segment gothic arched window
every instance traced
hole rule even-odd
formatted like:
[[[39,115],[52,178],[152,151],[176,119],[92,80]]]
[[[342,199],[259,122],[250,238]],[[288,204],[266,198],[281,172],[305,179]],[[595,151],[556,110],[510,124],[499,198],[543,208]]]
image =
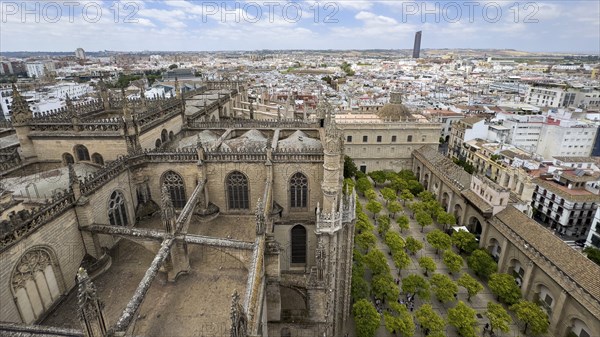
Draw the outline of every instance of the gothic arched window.
[[[45,312],[51,308],[54,303],[61,295],[61,288],[59,283],[61,278],[58,271],[54,268],[50,252],[43,248],[38,248],[26,252],[21,258],[16,266],[11,279],[11,283],[15,300],[24,323],[31,324],[42,316]]]
[[[94,153],[92,156],[92,161],[97,164],[102,165],[104,165],[103,157],[99,154],[98,153]]]
[[[75,148],[75,153],[78,160],[79,161],[88,161],[90,160],[90,156],[88,150],[85,146],[81,145],[77,145]]]
[[[172,203],[175,208],[182,208],[186,205],[186,200],[184,182],[180,175],[172,171],[167,171],[163,176],[163,185],[167,187]]]
[[[291,177],[290,182],[290,208],[307,208],[308,198],[308,179],[303,173],[297,172]]]
[[[306,263],[307,239],[307,233],[305,227],[301,225],[297,225],[292,228],[291,233],[291,264],[302,264]]]
[[[111,225],[116,226],[125,226],[128,224],[128,220],[126,210],[125,200],[123,194],[118,191],[114,191],[111,195],[109,200],[108,211],[109,221]]]
[[[155,143],[155,147],[157,148],[161,148],[160,147],[162,144],[160,139],[156,139]]]
[[[168,133],[166,129],[163,129],[161,133],[161,142],[164,143],[168,141]]]
[[[249,209],[249,200],[248,185],[248,181],[245,175],[238,171],[234,171],[228,175],[226,180],[227,192],[228,208],[233,210],[238,209]]]

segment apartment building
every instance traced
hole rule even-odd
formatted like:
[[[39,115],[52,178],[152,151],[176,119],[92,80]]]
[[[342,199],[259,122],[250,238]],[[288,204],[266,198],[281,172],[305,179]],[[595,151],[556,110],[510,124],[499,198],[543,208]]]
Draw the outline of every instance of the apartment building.
[[[549,174],[545,174],[533,180],[536,185],[533,195],[532,207],[534,208],[534,217],[560,234],[576,238],[587,236],[593,220],[600,197],[598,193],[598,185],[600,181],[600,172],[587,169],[574,169],[570,167],[556,168]]]

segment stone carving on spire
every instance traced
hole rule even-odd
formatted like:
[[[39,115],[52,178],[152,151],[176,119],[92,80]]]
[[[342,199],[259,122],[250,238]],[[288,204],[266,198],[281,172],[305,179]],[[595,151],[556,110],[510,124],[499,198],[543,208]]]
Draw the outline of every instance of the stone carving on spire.
[[[324,279],[326,264],[326,254],[324,246],[322,241],[320,240],[319,239],[317,246],[316,252],[317,270],[317,280],[319,281],[323,281]]]
[[[342,134],[341,130],[336,127],[335,119],[330,117],[329,121],[326,126],[325,133],[325,144],[324,146],[325,152],[332,153],[340,153],[342,148]]]
[[[173,234],[175,227],[176,217],[175,210],[172,203],[169,190],[167,186],[163,186],[161,193],[161,218],[167,232],[168,233]]]
[[[18,124],[23,124],[29,122],[33,118],[32,113],[26,100],[19,92],[15,84],[13,82],[12,87],[12,121]]]
[[[84,336],[89,337],[104,337],[106,334],[106,323],[105,323],[102,310],[104,306],[102,302],[98,299],[96,287],[92,282],[84,268],[80,268],[77,273],[78,293],[78,310],[77,310],[79,318],[84,328]]]
[[[79,179],[72,164],[68,164],[69,183],[69,185],[72,189],[74,184],[79,184]]]
[[[231,320],[232,321],[230,337],[247,337],[247,318],[243,308],[240,302],[240,297],[236,289],[232,296],[232,302],[230,314]]]
[[[259,197],[255,214],[256,216],[256,234],[258,235],[262,235],[265,231],[266,224],[265,223],[264,206],[263,202]]]

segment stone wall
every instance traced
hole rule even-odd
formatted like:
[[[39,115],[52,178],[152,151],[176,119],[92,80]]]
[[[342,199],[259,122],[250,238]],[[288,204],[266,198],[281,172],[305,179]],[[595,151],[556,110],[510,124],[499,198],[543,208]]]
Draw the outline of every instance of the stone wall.
[[[26,252],[37,247],[42,247],[52,252],[56,259],[54,267],[58,285],[62,295],[66,295],[75,285],[75,275],[85,254],[84,248],[77,222],[76,212],[72,208],[55,219],[34,231],[25,238],[1,252],[2,256],[0,260],[0,321],[21,323],[22,319],[13,297],[11,279],[17,263]]]

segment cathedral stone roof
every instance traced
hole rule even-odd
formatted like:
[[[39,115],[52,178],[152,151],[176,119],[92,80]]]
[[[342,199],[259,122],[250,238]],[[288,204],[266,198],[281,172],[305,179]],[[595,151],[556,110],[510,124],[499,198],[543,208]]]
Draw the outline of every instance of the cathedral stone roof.
[[[320,141],[316,139],[310,137],[303,132],[297,129],[293,134],[286,138],[282,140],[278,141],[278,149],[290,149],[294,150],[311,149],[322,149],[322,145]]]
[[[220,148],[224,150],[240,151],[245,149],[248,150],[262,150],[266,149],[267,144],[268,140],[259,130],[252,129],[240,136],[232,139],[225,140],[222,144]]]
[[[219,136],[213,132],[209,130],[205,130],[197,134],[180,140],[178,148],[196,148],[199,140],[203,145],[211,146],[214,142],[218,140]]]
[[[390,93],[390,102],[377,111],[376,113],[380,118],[388,120],[397,121],[409,121],[416,119],[412,116],[412,112],[409,108],[402,104],[401,93]]]

